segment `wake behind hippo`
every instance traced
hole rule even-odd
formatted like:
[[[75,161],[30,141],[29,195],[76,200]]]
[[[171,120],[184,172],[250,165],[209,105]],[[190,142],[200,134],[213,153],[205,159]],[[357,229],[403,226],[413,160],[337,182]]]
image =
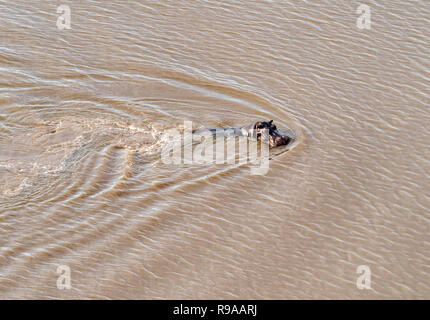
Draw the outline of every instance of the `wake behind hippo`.
[[[203,135],[214,135],[220,132],[220,131],[233,136],[244,136],[252,138],[257,138],[257,140],[261,141],[268,144],[270,148],[286,145],[290,142],[291,138],[287,136],[280,133],[277,128],[273,123],[273,119],[269,121],[259,121],[242,127],[236,128],[220,128],[204,129],[194,130],[192,134]]]

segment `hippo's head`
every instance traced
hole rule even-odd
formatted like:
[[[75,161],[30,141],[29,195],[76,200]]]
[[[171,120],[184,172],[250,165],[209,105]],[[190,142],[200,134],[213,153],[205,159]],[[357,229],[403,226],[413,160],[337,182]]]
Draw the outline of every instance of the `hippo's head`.
[[[283,145],[287,145],[290,141],[290,137],[283,135],[278,131],[276,126],[273,124],[273,120],[267,121],[269,122],[264,121],[260,121],[255,123],[253,129],[257,136],[257,139],[263,142],[268,143],[270,148],[277,147]]]

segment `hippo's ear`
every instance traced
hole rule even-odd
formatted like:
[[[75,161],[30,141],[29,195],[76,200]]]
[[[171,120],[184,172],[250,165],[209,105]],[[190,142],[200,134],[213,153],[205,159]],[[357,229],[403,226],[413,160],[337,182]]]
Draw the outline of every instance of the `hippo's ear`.
[[[270,119],[269,124],[272,124],[273,120],[271,120]]]

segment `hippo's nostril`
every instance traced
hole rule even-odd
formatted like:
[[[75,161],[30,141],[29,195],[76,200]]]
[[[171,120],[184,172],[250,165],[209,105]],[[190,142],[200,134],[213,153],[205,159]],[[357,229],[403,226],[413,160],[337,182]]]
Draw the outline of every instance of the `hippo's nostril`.
[[[287,136],[277,136],[274,140],[276,146],[286,145],[290,142],[290,138]]]

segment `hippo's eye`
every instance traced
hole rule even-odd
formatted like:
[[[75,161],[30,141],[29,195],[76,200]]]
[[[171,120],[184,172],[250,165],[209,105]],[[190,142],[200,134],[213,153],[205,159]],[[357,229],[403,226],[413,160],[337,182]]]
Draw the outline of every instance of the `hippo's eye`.
[[[273,130],[277,130],[277,128],[274,124],[272,127]]]

